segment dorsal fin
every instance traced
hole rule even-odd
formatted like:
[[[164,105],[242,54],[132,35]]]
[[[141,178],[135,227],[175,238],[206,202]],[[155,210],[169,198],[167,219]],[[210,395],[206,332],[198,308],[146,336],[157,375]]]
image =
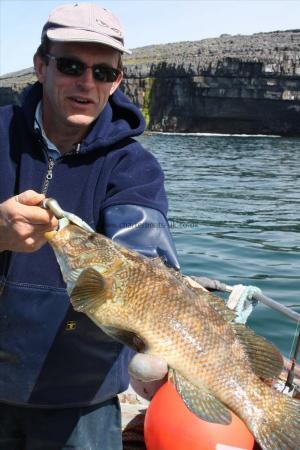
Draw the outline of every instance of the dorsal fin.
[[[227,307],[227,306],[224,300],[214,295],[209,292],[205,293],[205,291],[203,294],[209,303],[216,311],[220,313],[220,314],[223,318],[224,319],[229,322],[233,322],[237,316],[236,312]]]
[[[252,368],[256,375],[264,379],[275,378],[280,374],[283,368],[283,357],[275,346],[262,337],[257,335],[243,324],[233,323],[232,327],[239,341],[243,346],[244,350],[247,354]]]
[[[228,308],[225,302],[221,298],[214,295],[208,291],[200,288],[195,287],[195,285],[189,282],[189,277],[185,277],[179,272],[173,269],[172,274],[186,286],[198,296],[200,304],[201,308],[201,302],[205,301],[212,307],[221,315],[223,319],[229,322],[233,322],[237,315],[235,311]]]
[[[166,270],[170,269],[172,268],[168,268],[165,264],[161,257],[154,257],[156,258],[151,258],[149,261],[158,268]],[[174,270],[175,271],[173,268],[172,271]]]
[[[198,295],[199,299],[199,306],[201,309],[201,303],[205,302],[217,312],[225,320],[230,323],[234,323],[234,321],[237,315],[235,311],[228,308],[225,302],[220,298],[214,295],[209,292],[207,292],[200,290],[200,292],[199,293],[199,289],[191,288]]]

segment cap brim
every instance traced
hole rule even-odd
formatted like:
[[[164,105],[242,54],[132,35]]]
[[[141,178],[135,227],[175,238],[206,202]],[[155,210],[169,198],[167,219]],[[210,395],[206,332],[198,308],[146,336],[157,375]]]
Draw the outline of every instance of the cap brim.
[[[65,42],[77,42],[96,43],[105,45],[113,48],[119,51],[124,53],[131,54],[132,52],[124,47],[120,42],[106,35],[90,31],[76,29],[76,30],[68,28],[56,28],[54,29],[48,29],[46,32],[47,37],[52,41]]]

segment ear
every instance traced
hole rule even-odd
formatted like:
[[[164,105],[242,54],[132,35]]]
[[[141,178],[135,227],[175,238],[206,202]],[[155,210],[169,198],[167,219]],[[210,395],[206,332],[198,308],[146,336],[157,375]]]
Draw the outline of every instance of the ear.
[[[118,77],[116,81],[115,82],[114,81],[110,90],[110,95],[112,95],[118,88],[123,78],[123,72],[121,72]]]
[[[46,65],[42,58],[36,53],[34,56],[33,60],[34,64],[35,73],[39,82],[43,84],[45,77]]]

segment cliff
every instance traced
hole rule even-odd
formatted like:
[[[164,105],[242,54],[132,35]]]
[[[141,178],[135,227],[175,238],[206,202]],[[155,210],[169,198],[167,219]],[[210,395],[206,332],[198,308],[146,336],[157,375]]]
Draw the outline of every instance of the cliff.
[[[277,134],[291,136],[300,136],[300,30],[290,30],[256,34],[249,36],[238,36],[223,35],[218,38],[214,38],[191,42],[184,42],[150,46],[134,49],[131,55],[124,57],[125,77],[122,88],[132,101],[140,107],[146,119],[149,130],[171,132],[204,132],[266,134]],[[32,68],[27,70],[0,77],[0,104],[19,101],[24,89],[34,80]]]

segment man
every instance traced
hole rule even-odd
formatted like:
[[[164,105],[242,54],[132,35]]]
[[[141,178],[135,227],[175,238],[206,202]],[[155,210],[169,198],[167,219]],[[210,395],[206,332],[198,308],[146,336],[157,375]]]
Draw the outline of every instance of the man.
[[[179,267],[166,220],[167,204],[161,168],[153,156],[133,139],[144,131],[144,120],[138,110],[119,89],[122,78],[121,53],[130,53],[124,46],[122,27],[117,18],[95,3],[60,6],[51,13],[42,33],[42,42],[33,59],[38,82],[29,91],[22,106],[9,106],[0,109],[0,276],[2,292],[0,306],[0,450],[55,450],[69,448],[84,450],[117,450],[121,448],[120,411],[116,395],[128,387],[128,363],[134,376],[145,380],[162,379],[167,370],[165,362],[138,354],[131,360],[134,352],[108,337],[86,317],[71,308],[59,268],[52,251],[45,243],[44,232],[57,227],[57,219],[40,205],[45,196],[55,198],[63,208],[78,215],[96,230],[148,256],[162,256],[170,266]]]

